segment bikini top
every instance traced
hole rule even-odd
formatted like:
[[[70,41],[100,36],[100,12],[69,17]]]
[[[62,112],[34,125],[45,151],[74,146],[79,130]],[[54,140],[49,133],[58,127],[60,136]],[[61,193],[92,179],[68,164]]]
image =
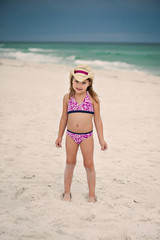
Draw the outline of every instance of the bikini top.
[[[90,99],[88,91],[87,92],[87,93],[85,98],[81,104],[78,104],[75,99],[74,97],[71,97],[68,103],[68,107],[67,110],[68,114],[77,112],[81,112],[85,113],[94,114],[94,109]]]

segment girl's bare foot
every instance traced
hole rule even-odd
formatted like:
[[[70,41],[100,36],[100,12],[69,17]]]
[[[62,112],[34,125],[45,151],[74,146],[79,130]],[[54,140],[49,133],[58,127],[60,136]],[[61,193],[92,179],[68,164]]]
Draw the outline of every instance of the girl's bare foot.
[[[63,195],[62,200],[67,201],[71,201],[71,193],[63,193]]]
[[[97,201],[96,197],[92,196],[91,198],[89,195],[89,200],[88,201],[92,203],[95,203]]]

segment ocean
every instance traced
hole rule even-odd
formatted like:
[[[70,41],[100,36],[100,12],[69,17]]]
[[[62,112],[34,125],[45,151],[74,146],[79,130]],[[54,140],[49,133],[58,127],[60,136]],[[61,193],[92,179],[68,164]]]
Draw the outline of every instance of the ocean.
[[[89,65],[94,68],[110,70],[122,70],[141,71],[149,73],[156,75],[160,75],[160,44],[153,44],[131,43],[30,43],[10,43],[4,42],[0,44],[0,58],[12,59],[16,59],[22,61],[27,61],[40,63],[61,64],[69,65],[73,66],[84,63]]]

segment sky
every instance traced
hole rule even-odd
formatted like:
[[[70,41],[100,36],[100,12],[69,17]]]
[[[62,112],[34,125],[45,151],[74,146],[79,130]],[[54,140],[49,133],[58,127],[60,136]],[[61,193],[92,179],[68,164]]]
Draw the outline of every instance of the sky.
[[[64,42],[147,42],[160,43],[160,0],[0,0],[0,41],[26,41]]]

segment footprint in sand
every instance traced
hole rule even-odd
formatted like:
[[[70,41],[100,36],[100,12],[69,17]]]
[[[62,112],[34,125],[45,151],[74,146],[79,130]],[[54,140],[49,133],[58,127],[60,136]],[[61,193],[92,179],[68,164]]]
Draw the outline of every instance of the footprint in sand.
[[[17,198],[24,193],[26,189],[23,187],[19,189],[18,189],[15,194],[15,198]]]
[[[85,216],[81,217],[81,220],[89,221],[90,222],[95,219],[96,215],[92,214],[87,215],[89,216]]]
[[[113,181],[119,184],[125,184],[123,181],[123,180],[115,178],[114,177]]]
[[[36,176],[34,174],[32,175],[27,175],[22,178],[24,179],[32,179]]]

